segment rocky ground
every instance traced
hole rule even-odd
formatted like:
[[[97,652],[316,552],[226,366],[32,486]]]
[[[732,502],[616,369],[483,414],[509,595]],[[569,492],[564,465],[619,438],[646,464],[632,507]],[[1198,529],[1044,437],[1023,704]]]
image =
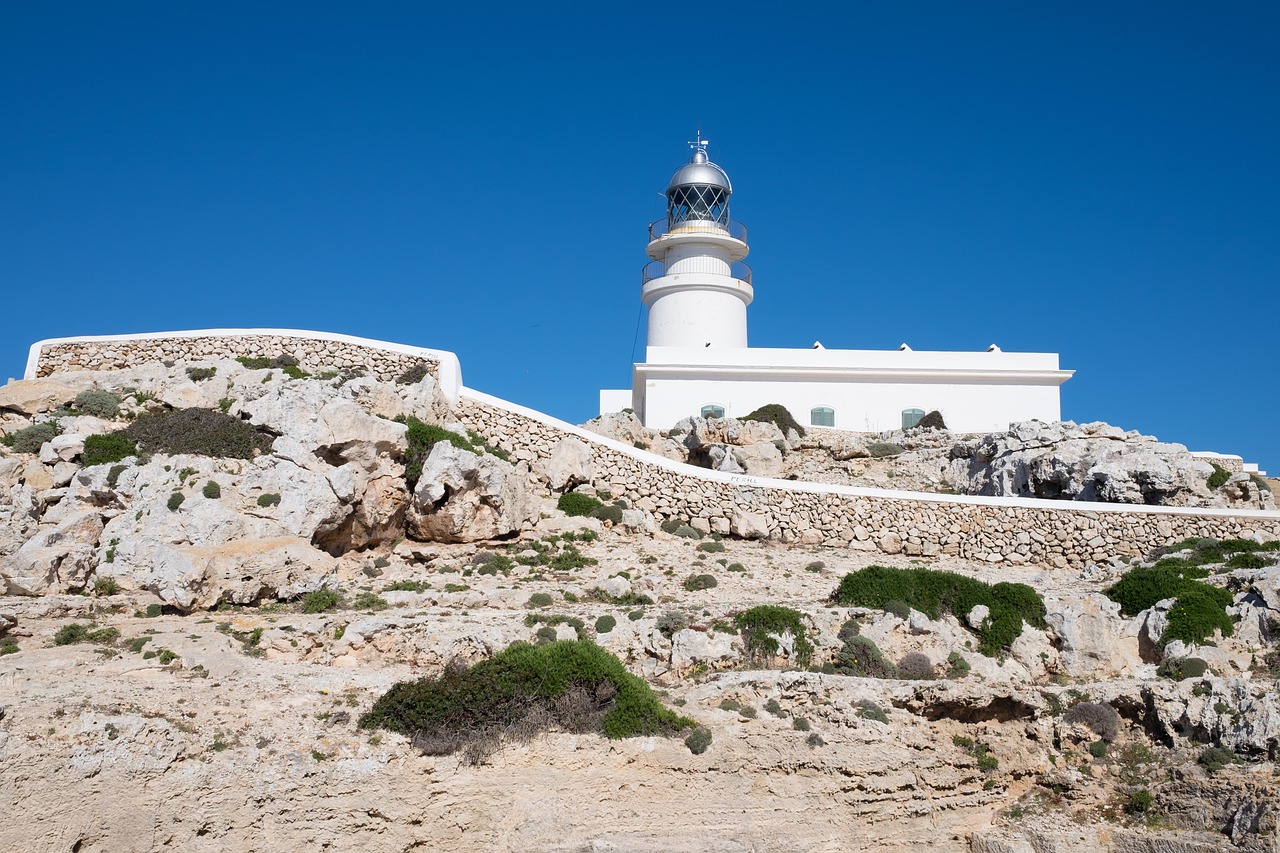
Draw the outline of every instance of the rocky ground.
[[[1211,565],[1209,583],[1232,591],[1233,634],[1199,645],[1153,643],[1175,603],[1166,600],[1130,618],[1101,593],[1129,567],[1118,562],[1071,572],[996,568],[946,557],[921,560],[770,542],[686,537],[646,524],[564,516],[546,483],[564,476],[439,443],[430,451],[414,489],[403,484],[413,442],[398,413],[449,423],[428,376],[390,384],[349,377],[305,377],[218,361],[214,378],[195,379],[180,365],[0,389],[6,435],[54,421],[62,432],[28,452],[8,449],[0,460],[0,799],[0,850],[152,851],[165,849],[670,851],[975,850],[1276,851],[1280,806],[1280,572],[1274,551],[1259,551],[1252,565]],[[514,642],[581,638],[594,640],[659,691],[663,702],[711,731],[710,747],[695,755],[680,737],[607,738],[552,731],[526,740],[512,736],[483,758],[421,755],[403,735],[358,727],[359,719],[392,684],[482,660]],[[830,597],[843,576],[870,564],[950,570],[987,581],[1025,582],[1045,597],[1047,619],[994,658],[977,652],[980,614],[940,615],[839,606]],[[271,448],[243,459],[164,454],[85,466],[86,440],[162,410],[223,408],[269,435]],[[798,666],[796,636],[781,634],[777,656],[748,659],[734,616],[760,604],[794,607],[815,650],[807,667]],[[867,678],[821,671],[845,650],[850,622],[891,661],[924,654],[931,678]],[[61,408],[91,385],[117,393],[121,411],[98,416]],[[1206,673],[1180,680],[1160,672],[1161,659],[1203,659]]]

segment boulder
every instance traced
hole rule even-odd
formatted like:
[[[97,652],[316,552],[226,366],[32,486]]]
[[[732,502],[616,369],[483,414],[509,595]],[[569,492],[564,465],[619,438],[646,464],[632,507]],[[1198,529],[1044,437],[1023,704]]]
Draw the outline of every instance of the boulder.
[[[51,466],[59,461],[70,462],[79,456],[83,452],[85,436],[77,434],[68,434],[64,433],[53,438],[42,446],[39,453],[40,462]]]
[[[242,413],[248,413],[251,424],[264,427],[277,434],[290,436],[309,450],[338,454],[357,444],[369,444],[375,454],[400,454],[407,448],[405,425],[369,413],[350,397],[360,388],[352,389],[345,385],[338,390],[338,397],[330,383],[318,380],[277,380],[255,387],[251,384],[242,387],[248,397],[241,402]]]
[[[685,629],[677,632],[673,635],[671,643],[671,669],[681,672],[699,664],[710,664],[735,658],[736,653],[732,645],[736,635],[729,633],[714,633]]]
[[[565,437],[558,442],[552,450],[550,456],[536,463],[535,470],[538,475],[547,481],[548,486],[555,491],[562,491],[584,483],[590,483],[592,479],[592,449],[585,441],[572,437]]]
[[[526,464],[513,465],[489,454],[481,456],[455,447],[447,442],[438,442],[426,459],[407,514],[408,531],[415,537],[426,541],[465,542],[496,538],[517,532],[534,516],[536,505],[527,489],[528,471]]]
[[[17,624],[17,618],[13,614],[5,612],[0,612],[0,637],[3,637],[15,628]]]
[[[0,567],[0,579],[6,595],[37,595],[78,591],[85,587],[87,578],[97,564],[96,547],[104,528],[101,516],[95,510],[80,510],[65,517],[54,527],[40,531],[19,548],[15,554]]]
[[[782,475],[784,467],[784,458],[780,449],[773,442],[763,442],[736,448],[732,451],[734,458],[747,474],[754,476],[776,478]]]
[[[630,409],[618,412],[604,414],[585,423],[582,427],[595,433],[634,447],[638,442],[646,445],[650,444],[657,431],[646,429],[637,416]]]
[[[6,409],[30,416],[54,410],[73,401],[80,389],[72,385],[58,381],[45,379],[16,380],[0,387],[0,409]]]
[[[731,534],[743,539],[764,539],[769,537],[769,531],[766,518],[763,514],[752,512],[744,508],[735,506],[732,512],[730,520],[730,530]]]
[[[1126,621],[1120,616],[1120,605],[1099,593],[1052,596],[1046,601],[1046,626],[1054,639],[1062,672],[1070,677],[1101,679],[1134,674],[1142,664],[1137,637],[1126,631]]]

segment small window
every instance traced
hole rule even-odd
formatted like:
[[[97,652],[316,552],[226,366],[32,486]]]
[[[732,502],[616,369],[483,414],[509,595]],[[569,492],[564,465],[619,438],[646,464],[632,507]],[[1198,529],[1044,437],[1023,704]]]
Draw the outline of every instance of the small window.
[[[700,411],[700,416],[704,418],[724,418],[725,414],[725,407],[714,404],[703,405]]]
[[[819,406],[811,409],[810,416],[810,424],[815,426],[834,427],[834,409],[830,407],[825,407]]]
[[[910,429],[916,426],[925,414],[924,410],[917,408],[908,408],[901,411],[901,418],[902,430]]]

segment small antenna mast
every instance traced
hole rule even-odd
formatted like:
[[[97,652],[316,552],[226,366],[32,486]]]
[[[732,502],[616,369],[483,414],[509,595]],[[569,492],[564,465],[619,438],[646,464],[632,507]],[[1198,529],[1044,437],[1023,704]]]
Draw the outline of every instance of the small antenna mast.
[[[701,138],[700,127],[696,133],[696,140],[687,142],[689,146],[696,151],[701,151],[705,156],[709,140]]]

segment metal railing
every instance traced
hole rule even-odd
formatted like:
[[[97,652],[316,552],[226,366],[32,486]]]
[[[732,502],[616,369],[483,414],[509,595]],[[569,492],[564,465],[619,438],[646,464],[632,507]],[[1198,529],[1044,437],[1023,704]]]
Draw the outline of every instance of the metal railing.
[[[669,234],[706,233],[724,235],[747,243],[747,229],[741,222],[731,219],[727,220],[727,225],[709,220],[687,220],[676,223],[674,227],[669,227],[666,217],[649,223],[648,232],[650,241]]]
[[[662,277],[667,274],[665,265],[663,261],[651,261],[642,268],[642,286],[655,279]],[[696,270],[696,264],[690,265],[690,259],[685,259],[681,262],[681,269],[680,273],[724,275],[723,264],[717,262],[708,264],[708,270]],[[749,285],[752,285],[752,268],[744,262],[740,261],[730,264],[729,277],[742,281]]]

